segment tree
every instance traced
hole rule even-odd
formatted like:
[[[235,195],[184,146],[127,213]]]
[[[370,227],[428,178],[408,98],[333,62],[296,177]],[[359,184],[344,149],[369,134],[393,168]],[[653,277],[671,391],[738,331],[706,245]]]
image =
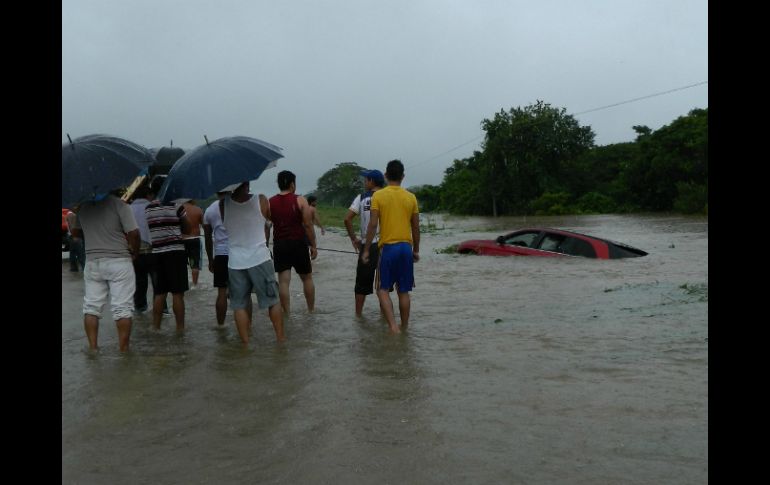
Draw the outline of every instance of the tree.
[[[333,205],[341,205],[350,204],[357,195],[363,191],[363,187],[360,172],[365,169],[354,162],[345,162],[337,164],[334,168],[329,170],[320,177],[317,182],[317,188],[314,192],[320,202]]]
[[[564,192],[568,186],[571,175],[566,168],[569,162],[593,147],[594,134],[590,127],[581,127],[573,116],[566,114],[566,109],[557,109],[539,100],[534,105],[497,112],[492,120],[484,119],[481,124],[486,134],[479,169],[484,189],[488,196],[492,213],[496,216],[500,213],[525,213],[530,202],[538,198],[545,192]]]

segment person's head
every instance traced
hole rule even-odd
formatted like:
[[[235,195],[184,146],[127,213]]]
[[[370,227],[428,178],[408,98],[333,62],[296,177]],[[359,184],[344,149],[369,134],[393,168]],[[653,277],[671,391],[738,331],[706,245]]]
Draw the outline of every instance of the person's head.
[[[371,170],[362,170],[361,174],[364,178],[364,183],[366,190],[372,190],[375,188],[381,188],[385,185],[384,177],[381,171],[375,169]]]
[[[292,188],[292,184],[294,184],[294,188],[296,191],[296,176],[291,172],[286,170],[278,173],[277,180],[278,186],[281,191],[289,190]]]
[[[234,188],[232,192],[232,198],[236,198],[248,195],[250,189],[250,185],[248,181],[244,181]]]
[[[388,162],[385,175],[390,182],[401,182],[404,177],[404,166],[400,160],[396,159]]]
[[[307,198],[307,200],[308,204],[315,207],[317,204],[317,197],[313,195],[309,195]]]

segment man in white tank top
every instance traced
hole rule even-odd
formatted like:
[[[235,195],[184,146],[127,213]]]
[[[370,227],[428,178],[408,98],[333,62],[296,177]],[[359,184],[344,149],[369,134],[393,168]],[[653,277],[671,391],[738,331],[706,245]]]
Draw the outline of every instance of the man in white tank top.
[[[270,219],[270,209],[268,199],[261,193],[257,198],[249,192],[249,182],[244,182],[234,187],[229,187],[223,190],[233,189],[232,193],[221,200],[219,206],[223,224],[227,232],[229,249],[228,264],[228,284],[230,295],[230,305],[233,310],[237,329],[244,344],[248,344],[251,316],[248,307],[251,291],[256,293],[260,310],[268,308],[268,315],[274,327],[277,341],[281,342],[286,339],[283,329],[283,314],[280,304],[278,288],[273,262],[266,244],[265,229],[266,221]]]

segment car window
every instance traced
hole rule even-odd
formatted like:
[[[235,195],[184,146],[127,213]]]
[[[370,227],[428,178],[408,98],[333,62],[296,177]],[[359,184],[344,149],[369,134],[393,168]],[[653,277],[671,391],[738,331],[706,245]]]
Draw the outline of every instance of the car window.
[[[525,247],[533,247],[533,243],[539,234],[539,231],[531,231],[533,232],[516,233],[506,237],[505,244],[510,245],[515,245]]]
[[[542,249],[544,251],[550,251],[559,252],[559,246],[564,240],[564,236],[560,236],[559,234],[546,234],[543,238],[538,249]]]
[[[597,256],[593,246],[585,240],[572,237],[566,237],[559,247],[559,251],[567,254],[592,258],[596,258]]]

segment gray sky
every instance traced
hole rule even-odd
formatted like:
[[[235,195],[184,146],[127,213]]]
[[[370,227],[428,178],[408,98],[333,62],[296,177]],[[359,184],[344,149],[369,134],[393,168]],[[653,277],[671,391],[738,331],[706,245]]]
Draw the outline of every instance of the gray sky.
[[[216,138],[239,135],[255,137],[283,147],[285,156],[277,165],[298,174],[298,192],[313,190],[319,177],[337,163],[354,161],[368,168],[381,168],[391,159],[400,158],[406,166],[405,186],[440,183],[452,160],[469,156],[482,142],[481,121],[502,109],[528,105],[539,99],[572,114],[708,80],[708,0],[462,0],[273,0],[62,0],[62,141],[93,133],[105,133],[123,137],[151,148],[169,144],[190,149]],[[578,116],[579,123],[593,127],[598,145],[634,140],[633,124],[657,129],[694,108],[708,107],[707,84]],[[254,186],[273,193],[277,169],[266,172]],[[443,155],[438,155],[475,138],[473,142]]]

